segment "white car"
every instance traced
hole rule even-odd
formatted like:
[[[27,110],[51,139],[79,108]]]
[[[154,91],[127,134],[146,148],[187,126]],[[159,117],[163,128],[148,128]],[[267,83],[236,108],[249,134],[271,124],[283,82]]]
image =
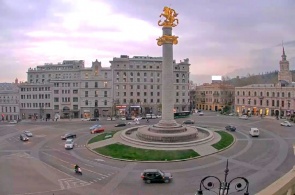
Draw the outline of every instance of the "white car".
[[[90,121],[90,118],[82,118],[82,121]]]
[[[33,134],[29,131],[24,131],[23,133],[28,137],[33,137]]]
[[[243,115],[238,118],[241,119],[248,120],[249,117],[247,115]]]
[[[122,117],[121,120],[126,120],[126,117]]]
[[[290,127],[293,125],[288,121],[285,121],[281,123],[281,126]]]
[[[67,139],[65,143],[65,149],[73,149],[74,147],[74,143],[73,139]]]
[[[163,117],[160,115],[155,116],[158,118],[159,118]]]
[[[107,117],[107,121],[111,121],[112,120],[111,117]]]
[[[100,128],[102,126],[98,124],[96,124],[92,126],[88,129],[91,130],[93,130],[97,128]]]
[[[13,120],[8,123],[12,124],[17,124],[17,121],[15,120]]]
[[[127,125],[139,125],[141,123],[138,121],[134,121],[132,122],[128,122]]]
[[[198,116],[203,116],[205,114],[202,112],[197,113],[200,115]]]

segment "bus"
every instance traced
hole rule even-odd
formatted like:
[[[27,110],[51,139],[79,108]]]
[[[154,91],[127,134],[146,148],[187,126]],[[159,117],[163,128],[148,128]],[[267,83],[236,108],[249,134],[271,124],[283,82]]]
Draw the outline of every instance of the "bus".
[[[184,111],[180,112],[176,112],[175,111],[174,116],[175,120],[177,118],[182,118],[189,117],[191,113],[190,111]]]

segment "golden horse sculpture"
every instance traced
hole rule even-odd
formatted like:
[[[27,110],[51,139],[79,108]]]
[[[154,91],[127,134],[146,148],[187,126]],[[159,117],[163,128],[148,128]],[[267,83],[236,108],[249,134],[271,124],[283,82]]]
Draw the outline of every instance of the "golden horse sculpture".
[[[160,46],[164,44],[165,43],[167,43],[176,44],[174,45],[178,44],[178,36],[173,36],[173,35],[171,36],[167,35],[163,35],[163,36],[158,38],[157,40],[156,38],[158,46]]]
[[[164,18],[165,16],[165,20],[163,22],[160,20],[158,21],[158,25],[160,26],[169,27],[173,27],[177,26],[179,22],[177,18],[176,18],[178,14],[177,14],[175,10],[170,8],[166,6],[165,6],[163,10],[163,12],[159,17],[163,16]],[[175,21],[176,23],[176,24],[174,23]]]

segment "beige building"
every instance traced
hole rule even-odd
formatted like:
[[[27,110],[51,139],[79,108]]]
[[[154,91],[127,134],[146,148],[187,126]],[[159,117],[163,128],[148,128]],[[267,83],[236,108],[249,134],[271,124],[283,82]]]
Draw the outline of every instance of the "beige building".
[[[92,63],[92,67],[88,68],[85,68],[80,71],[81,75],[80,97],[81,113],[84,118],[100,117],[104,117],[112,115],[113,109],[112,86],[112,72],[110,68],[106,68],[101,66],[101,62],[96,61]]]
[[[18,81],[16,78],[15,83],[0,83],[0,108],[1,116],[0,120],[5,121],[18,120],[20,117],[19,98],[19,90],[17,86],[18,82]]]
[[[237,113],[242,114],[256,115],[277,116],[289,116],[294,113],[295,107],[295,84],[292,80],[292,75],[289,69],[289,63],[286,59],[284,48],[283,49],[282,59],[280,62],[280,70],[278,74],[278,83],[274,84],[255,84],[242,87],[235,87],[235,109]]]
[[[207,110],[217,111],[221,110],[227,106],[228,106],[232,109],[233,104],[234,100],[234,90],[235,92],[234,86],[226,84],[225,84],[220,81],[220,82],[205,83],[202,85],[196,87],[196,109]]]
[[[126,55],[122,55],[118,58],[114,58],[110,61],[113,74],[113,81],[114,99],[117,115],[135,115],[151,113],[156,114],[161,114],[162,72],[162,57],[136,56],[130,58]],[[179,63],[174,62],[174,81],[175,94],[170,94],[175,96],[174,107],[175,111],[185,111],[189,110],[190,101],[189,100],[189,60],[187,59]]]

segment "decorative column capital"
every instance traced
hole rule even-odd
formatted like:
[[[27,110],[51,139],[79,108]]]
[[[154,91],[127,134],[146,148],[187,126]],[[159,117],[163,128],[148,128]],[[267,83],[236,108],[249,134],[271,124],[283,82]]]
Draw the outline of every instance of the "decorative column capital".
[[[174,45],[178,44],[178,36],[170,35],[163,35],[163,36],[158,38],[157,40],[156,38],[158,46],[161,46],[166,43],[170,44],[174,44]]]

